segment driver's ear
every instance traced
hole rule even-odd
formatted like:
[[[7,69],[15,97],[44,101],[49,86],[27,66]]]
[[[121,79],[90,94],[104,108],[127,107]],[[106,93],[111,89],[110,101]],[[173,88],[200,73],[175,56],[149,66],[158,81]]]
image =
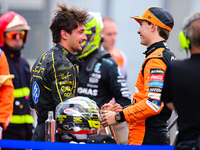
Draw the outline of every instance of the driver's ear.
[[[68,38],[68,34],[65,30],[61,30],[61,37],[66,40]]]
[[[157,27],[155,23],[151,23],[152,27],[152,31],[155,31]]]

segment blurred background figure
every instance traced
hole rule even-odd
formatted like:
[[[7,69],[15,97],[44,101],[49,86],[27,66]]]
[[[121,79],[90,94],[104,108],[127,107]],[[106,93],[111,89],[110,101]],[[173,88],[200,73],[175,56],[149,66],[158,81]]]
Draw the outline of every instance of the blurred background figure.
[[[83,96],[88,97],[95,101],[100,109],[104,104],[109,102],[114,97],[116,102],[123,107],[131,103],[130,98],[131,95],[126,83],[126,80],[121,76],[121,72],[119,67],[113,59],[108,52],[100,50],[100,46],[102,37],[101,31],[103,26],[101,14],[97,12],[89,12],[89,16],[90,18],[85,27],[85,33],[87,37],[87,41],[83,42],[83,50],[78,52],[75,54],[82,62],[80,66],[79,76],[78,89],[77,91],[79,96]]]
[[[177,119],[178,129],[178,133],[176,142],[175,146],[175,150],[200,150],[200,118],[196,116],[200,115],[200,100],[199,102],[200,97],[199,90],[200,80],[199,76],[200,72],[199,64],[200,66],[200,12],[196,12],[189,16],[186,20],[185,24],[182,30],[179,35],[180,44],[181,48],[186,50],[190,55],[191,57],[187,59],[174,61],[169,64],[167,68],[165,77],[164,86],[162,92],[161,100],[166,102],[167,106],[173,110],[175,109],[178,115],[178,121]]]
[[[13,75],[10,75],[9,68],[8,64],[7,59],[3,51],[0,48],[0,139],[2,139],[2,134],[3,130],[5,131],[9,123],[9,121],[11,117],[13,110],[13,104],[14,98],[13,91],[14,89],[12,81]]]
[[[10,73],[15,75],[15,78],[13,78],[14,92],[14,105],[13,114],[10,120],[10,123],[5,132],[3,132],[3,139],[27,140],[30,140],[32,136],[33,124],[34,120],[31,114],[30,108],[28,102],[30,82],[30,68],[28,63],[25,58],[21,55],[21,51],[24,47],[25,42],[26,44],[28,32],[30,29],[25,18],[18,14],[12,11],[10,11],[1,16],[0,21],[0,46],[5,53],[7,58],[10,70]]]
[[[103,36],[103,40],[102,45],[104,50],[108,51],[121,69],[123,75],[125,79],[127,78],[126,67],[127,60],[126,56],[123,51],[120,50],[116,48],[115,49],[115,45],[117,37],[117,26],[115,22],[112,18],[107,17],[103,17],[103,28],[102,32]]]
[[[101,14],[97,12],[89,12],[89,16],[90,18],[85,27],[85,33],[87,37],[87,41],[83,42],[83,50],[75,55],[82,61],[80,67],[78,87],[78,96],[83,96],[88,97],[96,102],[100,109],[105,103],[109,103],[111,99],[115,99],[114,103],[118,103],[123,107],[132,103],[130,98],[131,94],[128,88],[126,81],[122,75],[120,68],[108,52],[100,49],[100,47],[102,40],[102,35],[101,33],[103,25]],[[119,125],[124,132],[120,135],[121,136],[126,144],[126,138],[128,143],[128,129],[126,123],[124,125],[123,123]]]

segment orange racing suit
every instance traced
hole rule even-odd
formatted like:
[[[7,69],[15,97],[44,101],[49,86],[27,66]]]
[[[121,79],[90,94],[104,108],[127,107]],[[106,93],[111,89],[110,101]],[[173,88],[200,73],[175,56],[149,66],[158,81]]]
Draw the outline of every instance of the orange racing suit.
[[[165,107],[164,108],[164,103],[160,101],[161,93],[163,85],[164,77],[168,62],[176,58],[175,57],[174,54],[167,49],[167,43],[164,41],[160,41],[162,42],[155,43],[148,47],[146,53],[145,51],[146,57],[144,61],[138,77],[135,88],[135,92],[133,96],[133,104],[122,111],[126,121],[129,123],[129,145],[140,145],[144,144],[153,145],[165,145],[169,144],[169,137],[165,136],[165,137],[160,136],[158,132],[163,132],[167,134],[167,121],[171,115],[171,111]],[[158,142],[159,140],[163,140],[162,142]],[[168,140],[168,142],[165,141]]]

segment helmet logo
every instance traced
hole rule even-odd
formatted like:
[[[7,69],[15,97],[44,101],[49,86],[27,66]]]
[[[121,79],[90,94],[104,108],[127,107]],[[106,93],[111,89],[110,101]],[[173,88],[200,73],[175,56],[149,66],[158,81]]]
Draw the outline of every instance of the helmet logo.
[[[66,114],[71,114],[75,111],[72,109],[65,109],[64,112]]]

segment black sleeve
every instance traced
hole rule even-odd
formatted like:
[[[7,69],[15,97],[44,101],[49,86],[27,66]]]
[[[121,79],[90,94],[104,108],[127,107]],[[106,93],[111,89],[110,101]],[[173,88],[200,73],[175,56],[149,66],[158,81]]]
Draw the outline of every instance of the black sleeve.
[[[126,121],[125,118],[123,111],[119,112],[119,113],[121,117],[120,123],[121,122]]]
[[[57,105],[61,102],[62,102],[67,99],[71,98],[75,96],[76,76],[75,72],[74,67],[72,64],[65,60],[59,58],[55,58],[55,62],[54,63],[53,62],[51,67],[49,67],[50,69],[49,73],[51,78],[51,86],[52,94],[55,104]],[[63,70],[62,69],[59,68],[68,68]]]
[[[114,98],[115,98],[116,103],[120,104],[123,107],[127,105],[131,104],[131,94],[128,88],[126,81],[126,79],[124,79],[123,75],[122,77],[121,71],[117,64],[116,63],[113,59],[110,59],[108,60],[113,61],[113,66],[110,66],[107,71],[108,75],[107,81],[108,81],[110,88]]]
[[[164,83],[161,95],[161,101],[166,102],[164,103],[172,102],[171,95],[171,91],[170,93],[171,88],[170,85],[171,87],[170,78],[171,73],[170,68],[171,68],[170,65],[171,64],[169,64],[166,70],[164,81]]]
[[[30,85],[33,85],[32,80],[31,78],[30,80],[30,84],[29,89],[30,87],[30,92],[28,100],[29,104],[32,109],[34,109],[34,106],[32,96],[32,86]],[[31,71],[31,75],[32,77],[32,73]]]

